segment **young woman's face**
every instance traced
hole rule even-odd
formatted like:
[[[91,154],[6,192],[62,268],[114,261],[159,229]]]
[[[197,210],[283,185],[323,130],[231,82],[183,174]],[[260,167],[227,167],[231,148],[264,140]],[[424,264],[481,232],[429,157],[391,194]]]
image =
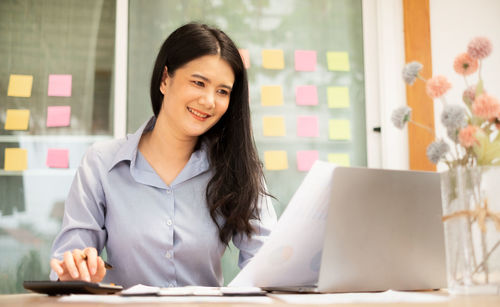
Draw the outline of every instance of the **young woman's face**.
[[[174,76],[170,77],[167,73],[164,73],[164,78],[160,86],[160,91],[163,93],[164,97],[160,113],[166,118],[168,126],[181,136],[194,137],[200,136],[216,124],[226,111],[229,104],[231,91],[233,86],[235,77],[230,65],[218,55],[208,55],[193,60],[189,62],[175,71]]]

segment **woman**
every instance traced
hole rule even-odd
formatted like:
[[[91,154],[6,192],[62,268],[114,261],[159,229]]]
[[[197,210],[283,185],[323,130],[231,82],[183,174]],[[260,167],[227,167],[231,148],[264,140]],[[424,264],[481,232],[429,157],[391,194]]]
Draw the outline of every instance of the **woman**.
[[[240,249],[239,264],[242,268],[259,249],[276,222],[276,215],[265,189],[262,170],[251,132],[247,77],[239,52],[229,37],[220,30],[199,24],[187,24],[174,31],[163,44],[157,57],[152,76],[150,93],[154,116],[135,133],[123,139],[94,144],[86,154],[78,170],[66,201],[62,230],[54,241],[51,279],[67,280],[106,281],[128,287],[139,283],[164,287],[191,285],[217,286],[223,284],[220,260],[230,239]],[[112,269],[107,271],[99,255],[105,246]]]

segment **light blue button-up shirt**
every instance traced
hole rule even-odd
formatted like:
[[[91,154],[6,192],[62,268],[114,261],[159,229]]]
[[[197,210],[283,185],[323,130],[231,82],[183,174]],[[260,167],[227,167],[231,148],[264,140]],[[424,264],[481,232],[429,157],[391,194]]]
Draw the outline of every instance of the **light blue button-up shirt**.
[[[96,143],[90,147],[78,169],[66,201],[62,229],[53,243],[52,256],[61,260],[64,252],[93,246],[100,252],[106,246],[107,261],[114,267],[108,271],[103,282],[111,282],[127,287],[140,283],[162,287],[191,285],[218,286],[223,284],[221,261],[226,246],[219,241],[218,229],[210,216],[206,200],[206,187],[212,175],[205,146],[194,152],[184,168],[170,185],[166,185],[138,150],[138,145],[143,132],[152,129],[156,121],[152,118],[134,134],[129,134],[126,138]],[[233,236],[233,242],[239,250],[239,266],[243,267],[257,252],[276,223],[276,215],[269,197],[262,197],[259,201],[261,219],[250,221],[256,231],[249,239],[244,233]],[[51,271],[51,279],[57,279],[56,273]]]

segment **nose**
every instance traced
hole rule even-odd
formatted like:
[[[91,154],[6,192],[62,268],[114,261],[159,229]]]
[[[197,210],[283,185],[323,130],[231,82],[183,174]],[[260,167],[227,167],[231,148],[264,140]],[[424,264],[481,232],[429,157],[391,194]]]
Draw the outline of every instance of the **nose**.
[[[208,109],[213,109],[215,106],[215,94],[210,92],[211,91],[206,91],[200,98],[200,103],[205,107]]]

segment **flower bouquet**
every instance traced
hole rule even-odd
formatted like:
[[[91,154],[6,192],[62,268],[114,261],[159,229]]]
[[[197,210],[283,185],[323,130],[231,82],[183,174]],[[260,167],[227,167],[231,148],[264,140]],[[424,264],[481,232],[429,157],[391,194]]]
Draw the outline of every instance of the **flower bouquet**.
[[[490,55],[492,48],[491,42],[486,37],[476,37],[468,45],[467,52],[459,54],[454,61],[454,70],[464,78],[465,88],[462,97],[463,103],[447,103],[445,93],[452,88],[446,77],[441,75],[435,76],[427,80],[420,75],[422,64],[415,62],[408,63],[403,70],[403,80],[410,85],[420,81],[425,82],[426,93],[431,98],[441,102],[443,106],[441,121],[447,132],[446,138],[435,137],[433,129],[411,119],[411,108],[405,105],[394,110],[391,118],[395,126],[401,129],[407,124],[413,124],[427,130],[436,138],[428,147],[426,153],[429,160],[435,164],[440,163],[446,164],[448,171],[441,174],[441,183],[443,206],[443,219],[445,228],[446,250],[449,292],[456,294],[487,293],[500,295],[500,101],[488,93],[481,76],[483,60]]]

